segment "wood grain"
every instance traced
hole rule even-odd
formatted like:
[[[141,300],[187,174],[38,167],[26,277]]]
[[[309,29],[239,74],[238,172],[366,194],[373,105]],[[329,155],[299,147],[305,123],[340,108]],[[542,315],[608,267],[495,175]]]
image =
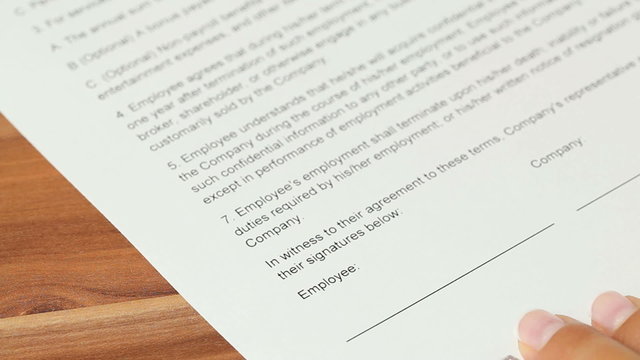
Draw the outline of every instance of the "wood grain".
[[[0,320],[0,359],[20,358],[25,360],[38,359],[210,359],[229,360],[238,358],[235,353],[229,350],[229,346],[197,314],[179,295],[164,297],[41,314],[4,319]]]
[[[240,355],[178,296],[175,291],[114,227],[26,141],[0,114],[0,359],[241,359]]]

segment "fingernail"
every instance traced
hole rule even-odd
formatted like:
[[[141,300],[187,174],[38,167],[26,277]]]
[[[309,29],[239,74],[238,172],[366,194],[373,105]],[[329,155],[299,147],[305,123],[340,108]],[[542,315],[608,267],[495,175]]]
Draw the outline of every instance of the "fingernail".
[[[632,302],[622,295],[616,292],[607,292],[597,297],[592,306],[592,321],[601,327],[610,334],[612,334],[638,309]]]
[[[560,318],[550,313],[543,310],[536,310],[528,313],[521,319],[518,329],[520,341],[526,344],[530,347],[536,350],[541,350],[549,341],[557,331],[561,329],[565,324]]]

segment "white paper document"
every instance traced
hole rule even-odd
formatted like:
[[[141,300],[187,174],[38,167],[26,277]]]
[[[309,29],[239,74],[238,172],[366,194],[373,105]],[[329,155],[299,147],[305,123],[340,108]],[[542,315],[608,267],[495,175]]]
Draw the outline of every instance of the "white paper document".
[[[522,313],[540,307],[588,320],[589,299],[607,289],[639,295],[640,204],[640,1],[558,0],[483,0],[479,1],[357,0],[142,0],[3,0],[0,5],[0,110],[45,157],[86,196],[217,330],[248,359],[500,359],[517,355],[515,327]]]

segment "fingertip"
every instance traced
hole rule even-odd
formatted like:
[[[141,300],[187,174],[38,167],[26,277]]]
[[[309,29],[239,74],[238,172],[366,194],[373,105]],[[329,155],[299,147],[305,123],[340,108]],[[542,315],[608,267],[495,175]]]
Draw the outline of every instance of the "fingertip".
[[[529,352],[541,350],[560,329],[565,326],[565,322],[557,316],[543,310],[535,310],[526,314],[520,321],[518,327],[519,341],[528,347],[527,351]]]
[[[536,350],[535,350],[525,343],[519,340],[518,345],[520,353],[524,360],[536,360],[537,352]]]
[[[593,326],[607,334],[611,335],[625,323],[638,309],[638,307],[630,300],[626,297],[614,291],[610,291],[600,295],[594,300],[591,311],[592,315],[592,322]]]
[[[632,296],[626,296],[626,298],[630,300],[634,305],[640,309],[640,298],[639,298]]]

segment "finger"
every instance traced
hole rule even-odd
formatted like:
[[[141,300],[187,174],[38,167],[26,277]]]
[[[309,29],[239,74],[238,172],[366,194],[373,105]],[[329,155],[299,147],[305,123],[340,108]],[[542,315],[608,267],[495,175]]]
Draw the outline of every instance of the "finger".
[[[614,292],[607,292],[597,297],[592,306],[592,325],[597,329],[637,352],[640,352],[640,310],[640,299],[629,297],[625,297],[618,293]]]
[[[525,315],[519,324],[520,346],[523,357],[527,360],[600,360],[604,359],[613,360],[640,360],[640,356],[636,352],[593,328],[570,318],[557,316],[541,310],[536,310]]]

